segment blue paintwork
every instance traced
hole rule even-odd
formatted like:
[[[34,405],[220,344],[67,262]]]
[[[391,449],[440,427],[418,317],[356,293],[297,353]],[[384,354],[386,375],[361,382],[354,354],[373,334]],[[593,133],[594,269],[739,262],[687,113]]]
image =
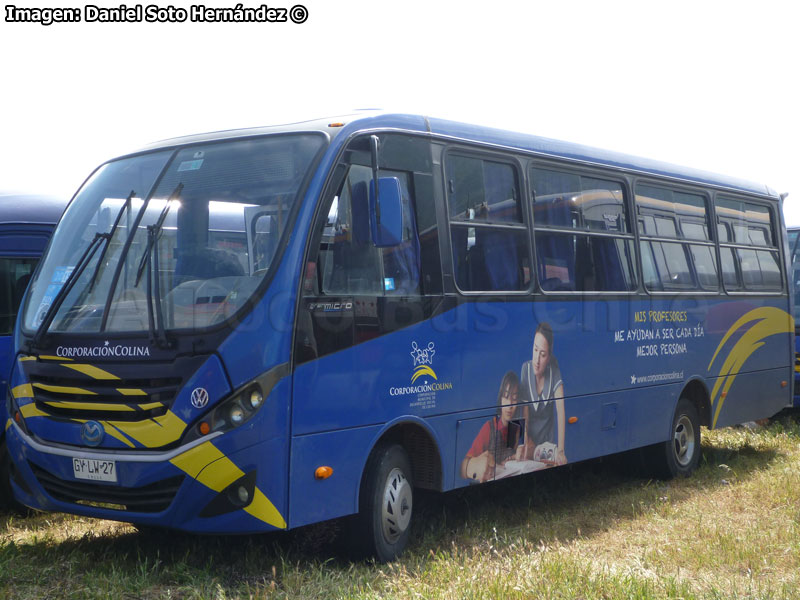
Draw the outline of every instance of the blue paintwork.
[[[499,382],[507,369],[519,373],[523,361],[529,360],[535,324],[547,320],[555,330],[554,354],[560,362],[566,394],[566,415],[579,417],[576,423],[567,426],[565,441],[567,458],[574,461],[668,439],[671,416],[684,384],[695,377],[712,387],[722,361],[742,334],[735,333],[712,368],[708,363],[723,335],[741,315],[763,305],[789,310],[786,297],[744,299],[719,296],[674,299],[636,296],[629,300],[539,302],[465,303],[432,319],[304,364],[279,381],[256,416],[244,426],[215,439],[213,444],[245,472],[257,468],[257,484],[292,527],[356,512],[360,480],[369,453],[384,432],[394,424],[414,421],[429,432],[440,453],[443,490],[469,485],[459,474],[460,462],[482,424],[495,413]],[[349,136],[365,129],[395,129],[476,141],[619,168],[623,168],[765,195],[775,195],[764,186],[552,140],[409,115],[378,115],[355,119],[335,132],[301,203],[291,237],[267,291],[249,314],[215,350],[220,363],[197,375],[184,388],[174,410],[191,420],[185,401],[193,386],[225,381],[213,396],[215,402],[269,370],[290,360],[300,272],[311,224],[327,177]],[[188,477],[170,509],[159,515],[131,514],[61,503],[44,495],[25,462],[29,459],[70,480],[70,460],[38,453],[21,441],[13,425],[8,438],[13,457],[34,495],[15,489],[20,500],[32,507],[209,532],[267,530],[273,528],[240,511],[205,520],[196,516],[215,494]],[[720,414],[718,426],[770,415],[788,402],[789,390],[773,385],[791,374],[789,333],[765,338],[765,344],[749,358]],[[682,326],[703,329],[704,335],[687,341],[687,352],[670,361],[652,357],[636,357],[637,342],[614,342],[614,332],[637,328],[636,311],[675,310],[687,314]],[[119,468],[122,485],[142,485],[180,472],[173,465],[132,463]],[[413,343],[424,349],[433,341],[435,352],[429,364],[437,377],[414,381]],[[683,371],[680,378],[655,384],[636,384],[630,378],[674,372]],[[334,468],[334,476],[320,482],[313,477],[314,469],[324,463]],[[151,148],[197,142],[209,135],[158,143]],[[435,395],[402,389],[436,383]],[[271,128],[225,133],[223,137],[269,133]],[[17,370],[14,385],[25,383],[23,371]],[[760,403],[750,402],[757,389]]]

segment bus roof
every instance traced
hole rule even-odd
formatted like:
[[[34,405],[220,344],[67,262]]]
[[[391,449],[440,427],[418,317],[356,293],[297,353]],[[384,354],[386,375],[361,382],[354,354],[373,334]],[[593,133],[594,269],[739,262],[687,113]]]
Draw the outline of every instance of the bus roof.
[[[4,192],[0,191],[0,223],[24,223],[47,224],[56,224],[68,203],[68,199],[61,198],[45,195]]]
[[[476,142],[544,156],[571,160],[649,175],[661,176],[679,180],[774,197],[778,197],[776,192],[765,185],[740,179],[626,154],[543,137],[424,116],[366,111],[354,114],[324,118],[290,124],[215,132],[168,139],[146,146],[142,151],[188,144],[284,132],[317,131],[326,133],[332,138],[342,134],[349,135],[359,130],[388,129],[404,130],[467,142]]]

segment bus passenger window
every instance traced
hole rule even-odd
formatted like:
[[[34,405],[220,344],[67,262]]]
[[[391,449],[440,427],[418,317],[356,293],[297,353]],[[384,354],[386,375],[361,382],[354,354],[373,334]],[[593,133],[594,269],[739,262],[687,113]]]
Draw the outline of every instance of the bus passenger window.
[[[446,174],[454,271],[457,287],[463,291],[521,291],[529,288],[530,278],[529,253],[529,236],[523,221],[517,172],[513,165],[481,158],[451,154],[446,158]]]
[[[636,209],[638,216],[643,266],[646,271],[644,279],[646,288],[651,291],[691,291],[698,290],[715,291],[719,290],[718,273],[714,244],[709,235],[709,216],[705,198],[701,195],[641,183],[636,186]]]
[[[622,185],[617,182],[552,169],[532,168],[530,172],[534,195],[533,205],[537,268],[540,286],[545,291],[633,291],[636,287],[634,238],[629,229]],[[655,222],[646,225],[655,228]]]
[[[720,234],[720,242],[725,288],[729,291],[746,291],[781,292],[782,286],[778,250],[773,233],[775,229],[770,209],[766,206],[733,198],[721,197],[716,200],[717,227]]]

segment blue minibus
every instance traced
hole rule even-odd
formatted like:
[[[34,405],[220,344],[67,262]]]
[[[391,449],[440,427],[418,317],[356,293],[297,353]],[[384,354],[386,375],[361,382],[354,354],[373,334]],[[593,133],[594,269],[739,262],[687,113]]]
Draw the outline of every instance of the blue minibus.
[[[716,428],[770,416],[791,401],[793,320],[790,311],[780,197],[765,185],[543,138],[415,115],[364,113],[295,124],[197,135],[163,141],[101,165],[83,184],[64,213],[30,287],[16,327],[6,429],[14,494],[26,506],[195,532],[238,533],[286,529],[350,515],[356,545],[383,562],[398,557],[409,541],[416,489],[447,491],[641,447],[653,472],[662,477],[688,476],[699,463],[701,427]]]
[[[41,195],[0,192],[0,392],[5,399],[7,393],[7,381],[13,355],[11,336],[20,303],[34,269],[67,202],[54,197]],[[6,505],[11,499],[7,478],[3,476],[0,485],[0,505]],[[0,434],[0,472],[7,473],[7,457],[4,434]]]

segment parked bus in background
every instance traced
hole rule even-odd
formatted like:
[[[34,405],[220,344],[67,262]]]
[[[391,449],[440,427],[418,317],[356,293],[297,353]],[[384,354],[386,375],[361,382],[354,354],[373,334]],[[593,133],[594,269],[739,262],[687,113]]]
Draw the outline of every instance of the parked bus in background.
[[[700,460],[700,431],[770,416],[790,401],[792,327],[779,197],[766,186],[562,142],[419,116],[371,114],[167,140],[99,166],[71,202],[35,275],[16,330],[7,430],[15,495],[27,506],[198,532],[251,532],[290,528],[353,514],[356,543],[382,561],[395,558],[408,543],[415,489],[448,490],[641,447],[659,477],[689,476]]]
[[[797,302],[800,297],[800,242],[800,227],[787,227],[790,262],[789,283],[790,290],[793,294],[794,300],[793,308],[795,325],[795,345],[794,382],[793,407],[800,407],[800,344],[800,332],[798,332],[797,325],[800,320],[800,315]]]
[[[66,204],[64,200],[47,196],[0,192],[0,393],[4,399],[7,394],[7,381],[13,355],[12,333],[19,306],[33,271]],[[8,462],[4,432],[0,437],[0,506],[5,506],[13,499],[7,478]],[[5,402],[0,412],[3,422],[7,421]]]

